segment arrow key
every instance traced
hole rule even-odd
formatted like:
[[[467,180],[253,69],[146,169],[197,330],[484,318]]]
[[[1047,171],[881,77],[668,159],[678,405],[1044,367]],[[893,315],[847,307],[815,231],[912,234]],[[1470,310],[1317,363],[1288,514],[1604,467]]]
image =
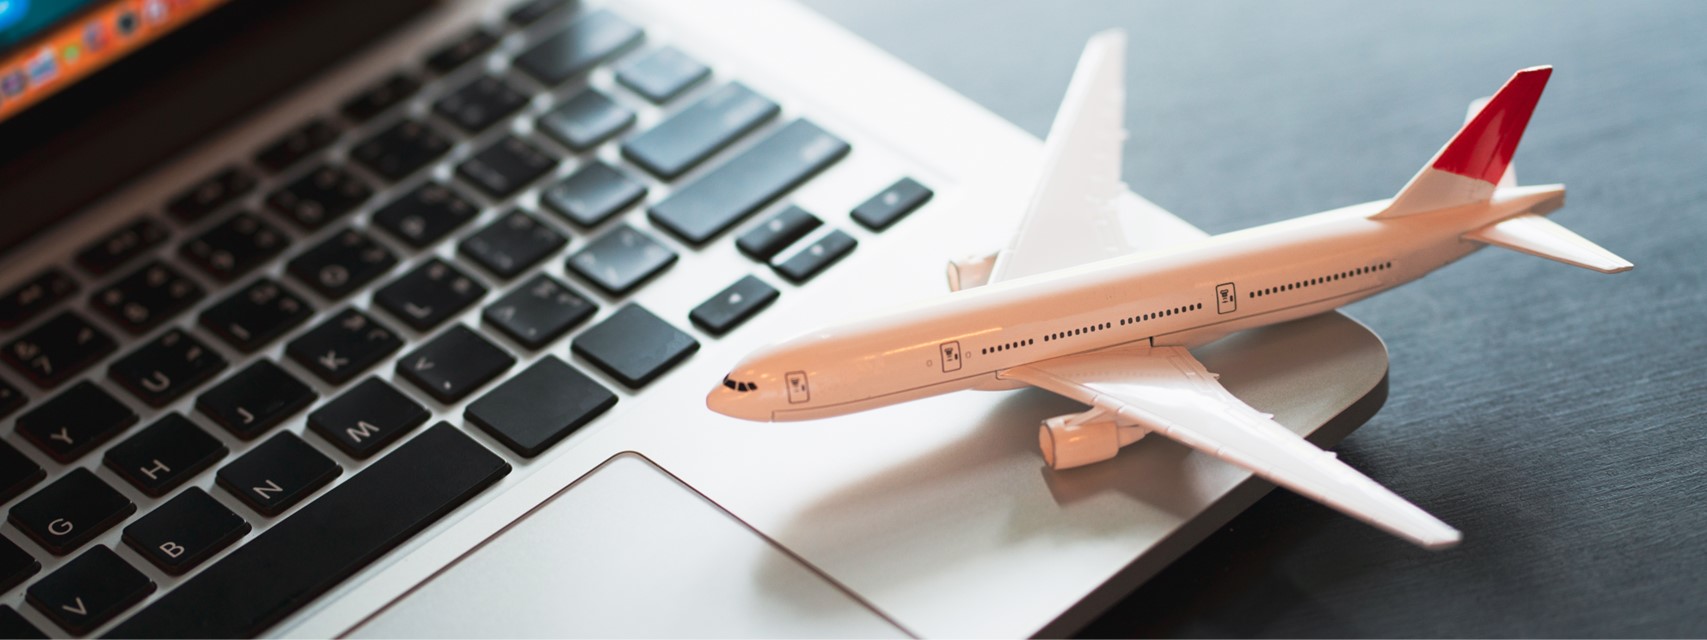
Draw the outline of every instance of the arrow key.
[[[156,587],[153,582],[105,546],[96,546],[28,588],[27,599],[33,606],[71,634],[82,635],[92,631],[152,593]]]
[[[400,375],[441,402],[448,403],[456,402],[500,375],[514,365],[515,359],[503,350],[461,324],[457,324],[397,362],[397,368]],[[421,421],[428,417],[423,413]]]
[[[338,464],[289,431],[279,433],[256,447],[219,471],[217,475],[218,484],[258,512],[267,516],[275,516],[290,508],[338,476],[342,470]]]

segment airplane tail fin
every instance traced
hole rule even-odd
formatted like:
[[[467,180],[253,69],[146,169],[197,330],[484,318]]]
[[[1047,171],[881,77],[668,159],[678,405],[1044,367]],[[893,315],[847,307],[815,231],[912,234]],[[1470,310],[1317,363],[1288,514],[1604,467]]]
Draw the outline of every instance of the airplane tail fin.
[[[1512,184],[1506,176],[1513,155],[1551,73],[1550,65],[1524,69],[1516,72],[1400,192],[1386,209],[1371,217],[1378,219],[1401,217],[1490,200],[1497,186]]]

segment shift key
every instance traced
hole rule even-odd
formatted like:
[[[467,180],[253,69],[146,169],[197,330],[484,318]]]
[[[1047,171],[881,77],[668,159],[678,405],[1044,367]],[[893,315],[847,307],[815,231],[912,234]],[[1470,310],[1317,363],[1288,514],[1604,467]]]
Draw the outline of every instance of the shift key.
[[[762,124],[774,118],[780,111],[779,106],[739,83],[730,83],[644,133],[632,138],[623,145],[622,152],[629,160],[664,179],[675,179]]]
[[[754,146],[653,206],[649,212],[651,221],[689,243],[700,246],[788,192],[846,155],[851,148],[848,144],[809,121],[802,119],[788,124]]]

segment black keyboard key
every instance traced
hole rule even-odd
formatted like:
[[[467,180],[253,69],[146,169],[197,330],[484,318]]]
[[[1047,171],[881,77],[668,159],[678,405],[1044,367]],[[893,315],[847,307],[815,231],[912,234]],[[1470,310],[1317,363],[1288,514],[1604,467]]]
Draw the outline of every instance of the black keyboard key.
[[[268,208],[291,221],[299,228],[308,231],[318,230],[330,222],[347,214],[366,201],[374,193],[365,181],[343,168],[323,165],[270,194],[267,198]]]
[[[232,346],[246,353],[251,353],[280,337],[312,316],[314,309],[288,288],[270,279],[261,278],[204,310],[199,317],[200,324]]]
[[[856,240],[841,230],[832,230],[790,257],[773,265],[774,270],[796,284],[804,283],[844,257],[854,249],[857,244]]]
[[[722,335],[743,323],[775,301],[780,296],[777,290],[755,276],[748,275],[715,295],[691,311],[689,317],[694,324],[714,335]]]
[[[528,103],[529,96],[514,88],[501,79],[490,76],[482,76],[448,93],[433,104],[434,112],[470,134],[478,133],[515,113]]]
[[[44,478],[45,472],[42,467],[10,445],[0,441],[0,503],[6,503]],[[0,585],[0,591],[5,590],[6,586]],[[0,567],[5,565],[1,562]],[[0,575],[5,573],[1,570]]]
[[[0,605],[0,637],[19,639],[45,639],[49,637],[24,618],[15,610],[8,606]]]
[[[575,152],[584,152],[600,144],[633,124],[637,115],[631,110],[616,103],[596,90],[588,88],[539,118],[536,126]]]
[[[392,330],[355,309],[347,309],[296,338],[287,345],[286,352],[290,358],[330,384],[338,385],[346,382],[401,348],[402,341]]]
[[[439,422],[293,515],[270,528],[111,630],[114,637],[253,637],[302,607],[498,481],[509,472],[511,466],[455,428]]]
[[[250,524],[199,488],[192,487],[163,504],[124,529],[123,541],[149,562],[170,575],[182,575],[241,538],[251,530]]]
[[[457,37],[428,56],[425,61],[426,67],[435,73],[442,75],[454,70],[490,50],[498,41],[498,36],[483,27],[475,27]]]
[[[457,174],[494,199],[507,198],[551,171],[557,165],[557,159],[530,144],[511,136],[506,136],[476,153],[457,166]]]
[[[672,265],[677,259],[677,255],[652,237],[625,224],[618,224],[569,258],[567,267],[613,296],[624,295]]]
[[[180,414],[174,412],[166,415],[128,439],[108,449],[104,457],[105,465],[148,496],[161,497],[224,457],[228,452],[226,446]]]
[[[9,514],[9,522],[55,555],[66,555],[123,520],[137,509],[133,503],[86,468],[77,467],[12,507]]]
[[[306,498],[341,474],[342,468],[335,462],[290,432],[281,432],[266,440],[218,471],[216,475],[218,484],[259,513],[268,516],[276,516]]]
[[[52,388],[97,362],[116,348],[116,343],[106,334],[72,312],[65,311],[7,344],[1,356],[13,367],[42,389]]]
[[[303,159],[327,147],[338,138],[342,130],[326,118],[316,117],[286,132],[282,137],[259,150],[255,157],[255,162],[269,173],[277,174],[292,166]]]
[[[523,285],[518,287],[484,310],[482,320],[529,349],[538,349],[561,336],[570,329],[591,317],[598,310],[596,305],[548,275],[540,273]]]
[[[279,230],[250,213],[241,212],[182,245],[179,251],[184,258],[210,275],[224,281],[233,280],[271,259],[286,247],[287,239]]]
[[[572,341],[571,350],[632,389],[641,388],[697,351],[699,342],[637,304],[629,303],[601,322],[584,331]]]
[[[601,62],[639,43],[643,35],[641,29],[606,10],[598,10],[582,17],[567,26],[559,33],[541,42],[515,59],[515,66],[547,86],[554,86],[585,72]]]
[[[452,142],[429,125],[413,120],[404,120],[360,143],[352,149],[351,156],[381,176],[393,181],[403,178],[434,161],[451,148]]]
[[[166,229],[152,218],[144,217],[111,232],[98,241],[89,245],[76,255],[76,260],[83,269],[93,275],[100,276],[113,271],[163,242],[168,235]]]
[[[35,409],[17,418],[16,429],[21,435],[57,461],[64,463],[74,461],[138,421],[138,414],[99,387],[86,380],[77,383]]]
[[[788,247],[823,224],[820,219],[805,210],[793,205],[788,205],[757,226],[740,235],[736,243],[739,250],[750,257],[761,262],[767,262]]]
[[[486,292],[486,288],[460,271],[439,259],[434,258],[375,292],[373,299],[376,304],[418,331],[427,331],[479,300]]]
[[[358,459],[368,458],[429,419],[431,415],[426,409],[382,380],[370,376],[346,392],[310,414],[307,421],[310,428],[351,456]],[[445,362],[446,367],[457,367],[461,363]]]
[[[108,369],[109,377],[148,405],[156,408],[165,406],[213,377],[227,366],[227,361],[198,340],[179,329],[174,327],[130,354],[113,362]]]
[[[72,634],[85,634],[106,623],[153,592],[157,585],[105,546],[96,546],[32,585],[26,592],[28,602]]]
[[[543,17],[563,7],[573,5],[575,0],[528,0],[513,7],[507,15],[507,20],[516,27],[523,27],[531,24]]]
[[[609,409],[617,402],[617,396],[594,380],[554,356],[547,355],[527,369],[505,381],[467,407],[464,417],[523,457],[534,457]]]
[[[145,333],[184,311],[204,297],[203,288],[163,262],[153,261],[91,296],[91,306],[108,318],[134,335]]]
[[[673,47],[665,46],[650,52],[620,69],[616,75],[617,81],[653,102],[661,104],[668,101],[709,76],[710,68]]]
[[[41,565],[35,558],[8,539],[0,537],[0,590],[9,591],[27,578],[40,570]],[[0,637],[17,637],[1,635]]]
[[[796,120],[747,150],[651,207],[650,218],[656,223],[692,244],[704,243],[794,188],[847,154],[849,145],[806,120]]]
[[[399,360],[397,366],[398,374],[442,403],[455,403],[515,365],[516,359],[460,323],[451,327],[418,349]]]
[[[536,264],[565,245],[568,240],[549,226],[519,210],[512,210],[485,228],[463,240],[459,245],[460,253],[493,274],[505,279],[512,278]]]
[[[397,72],[347,100],[342,106],[341,111],[346,118],[358,124],[369,120],[392,107],[403,102],[420,89],[421,81],[408,72]]]
[[[169,200],[166,207],[167,211],[180,221],[187,223],[194,222],[240,198],[256,186],[257,180],[247,171],[235,165],[223,169],[208,177]]]
[[[27,404],[28,398],[20,391],[4,381],[0,379],[0,418],[4,418]],[[0,498],[0,502],[5,501]]]
[[[373,224],[385,230],[393,236],[418,249],[431,245],[478,214],[480,210],[449,186],[429,181],[378,210],[372,216]]]
[[[25,324],[50,307],[76,292],[78,287],[75,281],[59,269],[49,269],[0,296],[0,329],[9,329]]]
[[[196,403],[197,410],[234,435],[244,440],[252,440],[311,404],[318,396],[311,388],[268,359],[260,359],[199,396]]]
[[[541,203],[582,227],[591,227],[599,224],[644,198],[648,190],[644,185],[602,162],[593,161],[584,165],[566,179],[543,192],[540,197]]]
[[[324,297],[335,300],[346,296],[389,271],[399,261],[390,251],[364,234],[354,230],[347,229],[330,237],[294,258],[286,265],[289,273]]]
[[[654,174],[666,179],[673,179],[691,169],[764,123],[776,117],[780,110],[778,105],[737,82],[732,82],[643,133],[626,141],[622,146],[623,156]]]
[[[928,201],[934,195],[931,191],[911,178],[903,178],[880,193],[854,208],[851,214],[854,219],[862,225],[874,231],[881,231],[887,228]]]

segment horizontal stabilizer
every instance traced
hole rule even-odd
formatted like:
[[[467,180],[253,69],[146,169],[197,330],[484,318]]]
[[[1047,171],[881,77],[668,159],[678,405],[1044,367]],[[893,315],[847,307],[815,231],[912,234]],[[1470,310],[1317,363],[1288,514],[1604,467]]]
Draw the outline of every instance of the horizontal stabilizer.
[[[1633,269],[1633,264],[1558,224],[1538,215],[1525,214],[1465,234],[1465,238],[1518,251],[1572,265],[1605,273],[1616,273]]]

